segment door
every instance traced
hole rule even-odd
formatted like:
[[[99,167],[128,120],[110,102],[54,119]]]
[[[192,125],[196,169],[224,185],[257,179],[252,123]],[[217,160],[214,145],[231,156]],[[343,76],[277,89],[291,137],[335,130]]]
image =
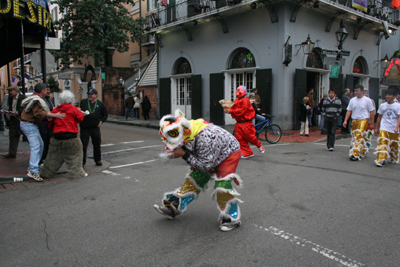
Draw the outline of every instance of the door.
[[[354,92],[354,80],[353,82],[354,76],[352,75],[346,75],[345,82],[345,88],[349,88],[351,92]],[[339,96],[340,98],[343,93],[342,91]]]
[[[191,77],[192,83],[192,94],[191,99],[194,99],[191,103],[191,118],[194,119],[202,118],[202,79],[201,75],[194,75]]]
[[[184,114],[186,119],[191,119],[192,117],[192,80],[191,76],[187,77],[182,76],[182,77],[173,78],[172,88],[171,92],[172,106],[172,110],[175,111],[176,109],[180,109]]]
[[[294,98],[293,96],[294,101],[293,106],[294,104],[293,113],[293,130],[299,130],[300,128],[300,123],[299,119],[300,111],[300,106],[303,102],[303,96],[304,98],[307,94],[307,71],[305,70],[300,69],[296,69],[295,75],[295,79]]]
[[[215,74],[210,74],[210,122],[211,122],[217,125],[224,125],[225,123],[225,114],[222,107],[219,103],[219,99],[220,100],[224,98],[224,74],[222,73],[213,73]]]
[[[233,101],[236,99],[236,89],[241,85],[242,85],[246,86],[248,94],[253,88],[255,88],[256,81],[255,72],[256,71],[248,71],[246,72],[245,72],[226,73],[225,94],[224,98]],[[225,114],[225,125],[231,125],[236,123],[236,122],[232,117],[230,114]]]
[[[330,88],[335,90],[337,96],[340,97],[343,91],[344,91],[343,80],[343,74],[339,74],[338,77],[339,78],[330,78]]]
[[[256,71],[256,75],[257,81],[256,87],[261,99],[261,111],[267,113],[267,114],[271,114],[272,110],[272,69],[262,69]]]
[[[159,103],[160,117],[164,116],[165,115],[171,114],[171,79],[169,78],[162,78],[160,79],[159,80],[159,97],[160,95]]]

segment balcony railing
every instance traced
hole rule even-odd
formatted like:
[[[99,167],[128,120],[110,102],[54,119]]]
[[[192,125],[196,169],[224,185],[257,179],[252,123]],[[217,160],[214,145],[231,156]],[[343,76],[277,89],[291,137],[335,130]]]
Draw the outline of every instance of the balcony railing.
[[[194,16],[201,14],[208,15],[206,14],[212,11],[227,6],[232,6],[233,9],[237,3],[238,4],[242,2],[241,0],[177,0],[174,5],[168,4],[164,6],[159,3],[156,11],[150,12],[147,18],[148,23],[145,29],[146,31],[175,22],[188,19]],[[368,15],[369,15],[396,25],[396,21],[400,24],[399,11],[390,7],[391,3],[387,0],[368,0]],[[355,10],[352,6],[352,0],[331,0],[334,2],[352,9]],[[243,2],[254,2],[252,1],[243,0]],[[300,0],[291,0],[294,2],[298,2]],[[358,10],[360,12],[364,13]]]
[[[159,5],[156,12],[151,13],[147,16],[148,22],[148,29],[146,30],[168,24],[180,20],[189,18],[196,15],[209,12],[227,5],[227,1],[225,0],[178,0],[174,6],[169,4],[165,6]],[[228,0],[228,3],[240,3],[242,0]]]

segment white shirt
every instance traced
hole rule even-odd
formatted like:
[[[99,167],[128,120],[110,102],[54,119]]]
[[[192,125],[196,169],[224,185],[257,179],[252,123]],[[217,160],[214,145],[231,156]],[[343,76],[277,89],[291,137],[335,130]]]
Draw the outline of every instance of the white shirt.
[[[400,114],[400,104],[398,103],[389,104],[386,102],[381,104],[378,110],[378,113],[382,115],[380,127],[380,130],[384,130],[388,132],[393,133],[397,125],[398,117]]]
[[[370,118],[370,112],[374,110],[375,110],[375,108],[372,103],[371,99],[363,96],[362,98],[355,97],[351,99],[347,108],[347,110],[352,111],[351,116],[351,118],[357,120]]]

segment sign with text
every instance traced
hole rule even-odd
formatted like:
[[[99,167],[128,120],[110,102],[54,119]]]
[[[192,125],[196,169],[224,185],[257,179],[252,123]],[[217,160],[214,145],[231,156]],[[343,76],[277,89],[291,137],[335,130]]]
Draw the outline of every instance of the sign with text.
[[[12,17],[16,19],[26,20],[30,22],[38,25],[42,27],[51,32],[52,32],[52,21],[51,16],[48,11],[48,6],[46,1],[44,0],[27,1],[21,0],[0,0],[0,15],[5,16]]]
[[[339,71],[340,67],[337,65],[332,65],[331,67],[330,74],[330,78],[338,78]]]

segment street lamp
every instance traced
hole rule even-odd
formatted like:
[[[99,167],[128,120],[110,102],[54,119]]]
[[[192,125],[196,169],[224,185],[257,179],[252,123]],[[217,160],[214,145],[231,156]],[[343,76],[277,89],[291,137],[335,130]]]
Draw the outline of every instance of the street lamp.
[[[338,45],[338,49],[341,50],[342,50],[343,46],[342,48],[344,42],[348,35],[347,30],[346,32],[345,26],[343,20],[341,20],[340,24],[340,28],[337,32],[336,30],[336,34]]]
[[[309,55],[311,54],[314,48],[315,44],[315,43],[311,41],[309,33],[308,36],[305,42],[301,43],[301,46],[303,49],[304,54]]]
[[[383,69],[387,69],[389,65],[390,61],[390,58],[389,60],[387,53],[386,56],[382,59],[381,60],[381,66]]]

